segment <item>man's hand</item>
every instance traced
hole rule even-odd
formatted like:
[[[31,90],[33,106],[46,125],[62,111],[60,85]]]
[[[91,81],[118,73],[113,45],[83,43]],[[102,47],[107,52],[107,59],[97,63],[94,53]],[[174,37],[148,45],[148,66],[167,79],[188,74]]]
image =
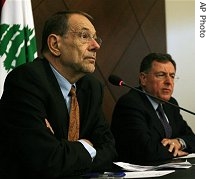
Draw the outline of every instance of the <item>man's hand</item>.
[[[181,145],[178,140],[179,139],[171,139],[165,138],[160,142],[164,145],[163,146],[167,147],[165,146],[169,146],[169,147],[168,151],[171,152],[173,152],[173,156],[176,157],[180,156],[184,156],[188,155],[188,153],[181,150]]]

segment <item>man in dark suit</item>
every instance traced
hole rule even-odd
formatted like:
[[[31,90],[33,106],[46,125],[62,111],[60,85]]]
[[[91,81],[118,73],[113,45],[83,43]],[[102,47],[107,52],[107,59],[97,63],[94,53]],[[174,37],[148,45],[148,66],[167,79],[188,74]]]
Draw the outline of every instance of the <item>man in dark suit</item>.
[[[143,60],[140,67],[139,81],[140,85],[138,89],[156,97],[156,99],[132,89],[126,94],[121,97],[117,102],[113,113],[113,117],[111,125],[111,129],[114,135],[116,143],[116,148],[119,155],[119,161],[128,162],[138,164],[147,164],[156,161],[163,161],[174,157],[183,156],[195,152],[195,137],[194,133],[182,117],[178,108],[157,99],[161,99],[169,102],[178,105],[177,101],[171,96],[173,92],[176,69],[176,63],[169,54],[151,53],[146,56]],[[164,113],[162,116],[156,111],[159,105],[163,107]],[[161,120],[164,116],[165,122],[162,124]],[[164,126],[167,126],[165,130]]]
[[[95,71],[96,52],[100,47],[102,41],[96,35],[96,31],[91,21],[91,16],[83,12],[77,11],[72,12],[60,12],[55,14],[47,20],[44,27],[42,41],[42,50],[43,58],[37,58],[33,62],[22,65],[11,71],[8,75],[5,82],[3,95],[1,96],[0,107],[0,178],[56,178],[77,175],[92,171],[102,171],[110,169],[113,161],[116,157],[115,142],[107,121],[105,121],[102,110],[103,87],[99,81],[89,74]],[[68,95],[72,85],[76,86],[77,99],[79,104],[80,124],[79,139],[75,141],[69,141],[68,136],[70,103],[71,97]]]

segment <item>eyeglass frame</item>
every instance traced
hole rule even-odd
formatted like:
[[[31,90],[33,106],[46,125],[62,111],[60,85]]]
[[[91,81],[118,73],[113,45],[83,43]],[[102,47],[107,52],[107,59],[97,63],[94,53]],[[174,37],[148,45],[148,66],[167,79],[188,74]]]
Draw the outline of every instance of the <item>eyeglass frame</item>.
[[[179,79],[179,77],[174,74],[176,73],[172,73],[160,72],[152,72],[154,73],[148,72],[141,72],[145,74],[150,74],[155,76],[156,78],[160,80],[164,80],[168,78],[166,77],[170,77],[170,79],[172,79],[174,81]]]
[[[84,43],[88,43],[92,40],[95,40],[98,44],[100,47],[102,43],[102,39],[100,37],[93,35],[92,35],[86,30],[76,31],[70,30],[69,32],[76,34]]]

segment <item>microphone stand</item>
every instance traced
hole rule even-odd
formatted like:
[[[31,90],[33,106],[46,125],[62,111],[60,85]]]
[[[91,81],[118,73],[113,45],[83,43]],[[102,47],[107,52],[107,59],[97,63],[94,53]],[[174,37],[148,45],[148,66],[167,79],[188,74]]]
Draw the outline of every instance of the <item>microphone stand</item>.
[[[139,88],[135,88],[126,84],[125,82],[121,81],[121,85],[120,83],[121,86],[125,86],[129,88],[133,89],[150,97],[160,101],[168,104],[180,109],[193,115],[195,115],[195,113],[186,109],[183,108],[174,104],[159,98],[152,95],[143,91],[138,89]]]

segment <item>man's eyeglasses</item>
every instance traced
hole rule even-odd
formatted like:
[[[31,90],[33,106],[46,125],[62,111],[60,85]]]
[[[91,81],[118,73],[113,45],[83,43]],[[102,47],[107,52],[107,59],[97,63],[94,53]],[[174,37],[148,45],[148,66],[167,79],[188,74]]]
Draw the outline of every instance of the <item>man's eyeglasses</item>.
[[[154,75],[157,79],[162,80],[164,80],[168,78],[169,76],[170,78],[170,79],[174,81],[174,80],[178,80],[180,78],[178,77],[173,73],[169,74],[170,73],[161,72],[157,72],[155,73],[147,73],[145,74],[150,74]]]
[[[102,39],[96,36],[90,34],[89,32],[85,31],[80,31],[78,32],[74,31],[70,31],[70,32],[75,34],[80,38],[83,43],[88,43],[93,40],[95,40],[99,45],[100,47],[102,43]]]

